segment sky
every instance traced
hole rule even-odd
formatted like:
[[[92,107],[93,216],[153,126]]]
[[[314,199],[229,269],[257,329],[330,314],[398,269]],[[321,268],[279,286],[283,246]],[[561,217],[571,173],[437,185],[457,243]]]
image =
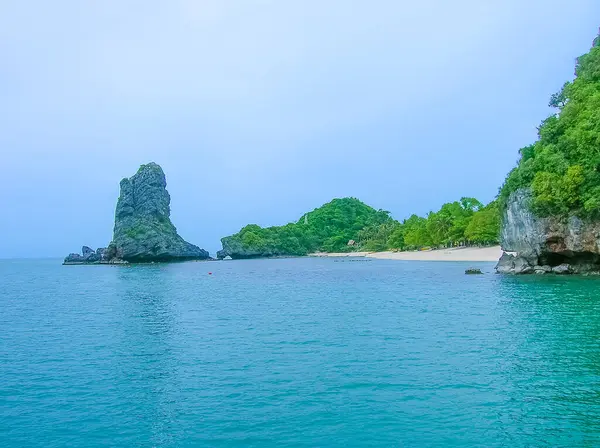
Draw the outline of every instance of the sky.
[[[471,0],[367,1],[327,0],[201,0],[139,1],[105,0],[101,2],[0,0],[0,257],[61,257],[84,246],[101,247],[110,242],[120,179],[133,175],[141,164],[153,161],[164,167],[171,199],[172,219],[183,237],[213,253],[220,248],[219,240],[251,222],[264,226],[284,224],[336,197],[355,196],[373,207],[388,210],[398,219],[438,209],[443,203],[471,195],[486,203],[494,198],[508,171],[516,164],[518,149],[535,141],[537,125],[552,112],[547,106],[550,95],[573,77],[575,58],[588,51],[600,25],[600,3],[596,0]]]

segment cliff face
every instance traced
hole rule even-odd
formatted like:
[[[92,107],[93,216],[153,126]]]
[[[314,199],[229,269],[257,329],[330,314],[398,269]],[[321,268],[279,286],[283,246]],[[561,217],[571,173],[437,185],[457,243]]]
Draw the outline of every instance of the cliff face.
[[[99,249],[95,252],[86,246],[82,249],[83,255],[71,254],[65,258],[64,264],[95,264],[132,262],[179,261],[210,258],[208,252],[184,240],[177,232],[170,219],[170,196],[166,189],[166,179],[162,168],[154,162],[141,166],[137,173],[130,178],[122,180],[120,184],[120,195],[116,207],[113,240],[106,249]]]
[[[235,235],[221,238],[222,249],[217,252],[217,259],[223,259],[228,256],[234,259],[243,259],[258,258],[271,257],[285,255],[285,253],[280,252],[264,247],[253,247],[248,245],[244,245],[240,238]]]
[[[530,210],[531,192],[527,189],[521,189],[511,194],[504,212],[501,233],[501,244],[504,251],[516,253],[514,255],[504,254],[496,268],[498,272],[519,274],[534,273],[600,273],[600,222],[581,219],[575,216],[565,217],[549,217],[541,218],[534,215]]]
[[[163,261],[171,261],[209,258],[208,252],[184,240],[177,232],[170,219],[170,196],[166,189],[166,177],[160,166],[154,163],[150,163],[142,166],[134,176],[128,179],[123,179],[120,184],[120,195],[116,207],[114,233],[112,245],[116,251],[117,258],[132,262]]]
[[[95,251],[91,248],[87,246],[82,246],[81,254],[77,253],[70,253],[64,260],[64,264],[68,265],[77,264],[121,264],[126,262],[114,258],[114,254],[112,254],[105,248],[99,248]]]

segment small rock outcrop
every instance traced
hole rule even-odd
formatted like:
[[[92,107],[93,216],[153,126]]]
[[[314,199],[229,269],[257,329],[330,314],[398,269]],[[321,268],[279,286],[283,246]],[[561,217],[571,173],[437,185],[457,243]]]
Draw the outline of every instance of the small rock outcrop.
[[[217,259],[224,259],[228,256],[235,259],[247,259],[265,257],[273,257],[281,255],[281,253],[273,251],[268,248],[251,246],[243,244],[242,240],[234,235],[221,238],[222,249],[217,252]]]
[[[465,274],[470,275],[478,275],[483,274],[483,273],[480,269],[476,268],[470,268],[465,270]]]
[[[113,240],[108,247],[95,250],[87,246],[82,247],[82,254],[71,254],[65,258],[64,264],[120,264],[130,262],[161,262],[211,259],[208,252],[184,240],[178,233],[170,218],[170,196],[166,189],[166,179],[162,168],[154,162],[141,166],[137,173],[130,178],[123,179],[120,184],[120,195],[116,207]]]
[[[67,265],[86,264],[119,264],[121,261],[110,255],[106,248],[100,248],[95,251],[87,246],[83,246],[82,249],[81,254],[76,253],[72,253],[65,257],[63,264]]]
[[[581,219],[575,216],[564,217],[538,217],[533,214],[530,207],[531,195],[529,189],[521,189],[511,194],[504,212],[501,233],[501,244],[504,252],[496,267],[497,273],[524,274],[543,274],[547,273],[564,274],[579,274],[600,273],[600,222]]]

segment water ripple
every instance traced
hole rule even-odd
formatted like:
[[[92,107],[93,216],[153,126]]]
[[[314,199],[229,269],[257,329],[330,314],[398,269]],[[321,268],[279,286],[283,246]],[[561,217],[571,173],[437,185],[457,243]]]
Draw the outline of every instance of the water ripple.
[[[231,261],[211,264],[193,263],[128,267],[63,267],[52,261],[0,261],[0,446],[8,446],[372,446],[600,446],[600,299],[597,279],[549,277],[506,278],[493,275],[465,277],[462,263],[424,263],[378,260],[368,263],[338,263],[325,259]],[[492,265],[481,263],[479,267],[489,272]]]

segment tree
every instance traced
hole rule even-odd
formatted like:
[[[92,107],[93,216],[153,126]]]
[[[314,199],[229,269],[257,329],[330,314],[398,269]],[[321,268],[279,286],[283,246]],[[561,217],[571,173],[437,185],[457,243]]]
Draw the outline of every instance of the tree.
[[[549,103],[549,107],[561,109],[565,106],[568,100],[568,94],[567,90],[570,85],[570,82],[565,82],[563,86],[559,92],[552,94]]]
[[[460,199],[460,203],[463,209],[464,210],[468,212],[475,212],[479,210],[483,207],[483,204],[478,200],[474,198],[470,197],[463,197]]]
[[[405,229],[404,240],[407,247],[419,248],[431,245],[431,239],[426,228],[427,220],[414,214],[402,223]]]
[[[494,244],[498,242],[500,229],[500,215],[497,203],[492,203],[485,208],[475,213],[471,219],[465,231],[465,237],[470,241],[479,244]]]
[[[395,228],[395,229],[390,235],[387,242],[387,246],[392,249],[405,249],[405,243],[404,234],[405,230],[404,226],[400,225]]]

